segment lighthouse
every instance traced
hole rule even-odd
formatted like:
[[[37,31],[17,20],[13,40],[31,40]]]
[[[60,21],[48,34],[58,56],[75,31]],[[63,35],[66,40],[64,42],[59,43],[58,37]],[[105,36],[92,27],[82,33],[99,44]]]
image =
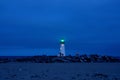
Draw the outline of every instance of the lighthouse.
[[[65,56],[65,41],[66,40],[62,39],[60,41],[60,52],[58,56]]]

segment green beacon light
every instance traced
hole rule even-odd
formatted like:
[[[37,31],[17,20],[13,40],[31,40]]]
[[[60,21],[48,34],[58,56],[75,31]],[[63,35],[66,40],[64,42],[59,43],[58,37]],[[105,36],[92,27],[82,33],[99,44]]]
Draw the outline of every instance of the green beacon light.
[[[60,42],[63,43],[66,41],[63,39],[61,39]]]

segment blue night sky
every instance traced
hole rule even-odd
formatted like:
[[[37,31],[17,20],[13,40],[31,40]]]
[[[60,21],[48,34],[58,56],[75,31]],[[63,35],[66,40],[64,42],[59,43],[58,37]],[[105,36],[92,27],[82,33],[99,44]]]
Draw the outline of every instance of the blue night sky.
[[[44,54],[49,55],[57,55],[59,52],[59,45],[60,47],[59,40],[63,37],[66,41],[66,53],[67,55],[71,54],[75,55],[75,52],[79,52],[81,54],[93,54],[97,53],[101,55],[109,55],[120,56],[120,0],[0,0],[0,54],[1,56],[16,55],[40,55]]]

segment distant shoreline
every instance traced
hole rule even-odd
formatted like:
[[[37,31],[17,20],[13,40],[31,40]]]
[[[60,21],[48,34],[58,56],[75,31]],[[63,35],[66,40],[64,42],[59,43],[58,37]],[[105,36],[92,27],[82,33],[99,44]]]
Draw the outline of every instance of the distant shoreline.
[[[92,55],[87,56],[89,55],[82,55],[70,56],[72,55],[66,56],[58,56],[60,57],[56,56],[48,56],[44,55],[40,56],[0,56],[0,63],[16,62],[25,62],[40,63],[103,63],[112,62],[112,63],[116,62],[120,62],[120,58],[119,57],[105,56],[101,56],[96,54],[92,54]]]

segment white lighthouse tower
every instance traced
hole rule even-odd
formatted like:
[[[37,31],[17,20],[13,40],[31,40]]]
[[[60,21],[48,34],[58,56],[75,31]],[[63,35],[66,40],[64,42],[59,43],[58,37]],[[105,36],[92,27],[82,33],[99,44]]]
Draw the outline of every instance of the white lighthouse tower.
[[[58,56],[65,56],[65,41],[66,40],[62,39],[60,41],[60,52]]]

